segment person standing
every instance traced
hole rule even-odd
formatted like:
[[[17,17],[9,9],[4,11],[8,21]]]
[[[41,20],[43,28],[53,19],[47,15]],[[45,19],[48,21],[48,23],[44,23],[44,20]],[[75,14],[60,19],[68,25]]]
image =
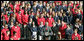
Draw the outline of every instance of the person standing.
[[[45,40],[50,40],[51,38],[52,33],[53,35],[51,27],[48,26],[48,22],[46,22],[46,25],[43,30],[44,34]]]
[[[51,14],[47,20],[49,26],[52,27],[53,26],[52,23],[54,22],[54,18],[53,20],[52,16]]]
[[[76,32],[79,30],[75,29],[73,34],[72,35],[72,40],[81,40],[81,38],[79,34]]]
[[[20,27],[18,26],[18,22],[16,22],[15,27],[14,25],[11,29],[11,37],[13,37],[13,32],[15,31],[17,35],[17,36],[19,40],[21,36]]]
[[[37,27],[35,26],[35,22],[33,22],[31,30],[32,32],[32,40],[37,40]]]
[[[3,40],[6,40],[7,33],[5,32],[9,31],[8,26],[6,23],[4,27],[1,31],[3,35]]]

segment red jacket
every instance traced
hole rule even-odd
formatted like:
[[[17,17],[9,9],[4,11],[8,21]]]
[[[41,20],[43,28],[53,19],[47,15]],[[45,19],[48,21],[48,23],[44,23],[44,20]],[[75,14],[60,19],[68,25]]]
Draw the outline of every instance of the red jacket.
[[[53,25],[51,24],[55,21],[54,20],[53,18],[49,19],[48,17],[47,21],[49,26],[52,27]]]
[[[19,23],[22,24],[21,15],[19,14],[18,13],[16,18]]]
[[[63,27],[61,27],[63,26],[59,27],[59,30],[61,33],[62,38],[65,38],[65,30],[67,27],[67,25],[65,23]]]
[[[28,15],[23,15],[23,23],[25,26],[28,22],[29,15],[27,14]]]
[[[37,19],[38,25],[40,25],[40,18]]]
[[[5,39],[3,40],[8,40],[9,37],[7,38],[6,39],[7,33],[5,32],[10,30],[8,29],[3,28],[1,31],[3,35],[4,34],[3,38]]]
[[[18,25],[16,29],[14,25],[11,29],[11,37],[13,37],[13,31],[14,31],[18,34],[16,34],[19,39],[21,34],[20,31],[20,27]]]
[[[24,15],[24,10],[21,9],[20,12],[21,10],[21,15]]]
[[[45,24],[45,18],[43,16],[42,18],[38,18],[37,20],[38,22],[38,24],[39,26],[42,21],[44,26]]]
[[[74,9],[72,9],[72,12],[75,17],[76,15],[77,14],[78,14],[78,12],[76,13]],[[76,7],[75,9],[77,9]]]
[[[77,32],[77,35],[74,34],[76,33],[72,34],[72,40],[76,40],[75,39],[77,36],[78,40],[81,40],[81,38],[79,34]]]
[[[80,11],[83,16],[83,11],[81,9]]]
[[[9,34],[7,37],[7,33],[4,38],[4,40],[9,40]]]
[[[10,4],[11,9],[13,10],[13,6],[14,5]]]
[[[9,20],[7,15],[4,15],[5,19],[7,22],[7,24]]]
[[[19,11],[20,7],[19,8],[20,4],[14,4],[16,5],[15,10]]]

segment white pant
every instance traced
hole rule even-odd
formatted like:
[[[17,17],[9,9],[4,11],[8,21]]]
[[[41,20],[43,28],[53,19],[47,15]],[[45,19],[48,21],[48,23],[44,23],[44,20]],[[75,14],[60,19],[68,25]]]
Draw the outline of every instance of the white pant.
[[[37,40],[37,32],[33,32],[34,39],[33,37],[32,40]]]
[[[39,40],[42,40],[43,37],[39,35]]]

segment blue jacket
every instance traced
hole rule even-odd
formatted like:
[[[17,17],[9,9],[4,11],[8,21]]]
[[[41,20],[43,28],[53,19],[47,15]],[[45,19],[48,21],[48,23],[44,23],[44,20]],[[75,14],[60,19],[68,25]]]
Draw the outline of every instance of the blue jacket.
[[[43,6],[40,7],[38,4],[37,8],[39,8],[41,13],[42,13]]]
[[[79,27],[78,32],[80,35],[83,31],[83,25],[82,25],[80,26]]]
[[[64,16],[63,19],[64,22],[68,23],[68,17],[66,16]]]
[[[58,16],[56,17],[55,15],[54,19],[56,23],[57,22],[59,18]]]
[[[68,24],[72,23],[70,24],[72,24],[73,16],[71,15],[72,16],[68,16]]]
[[[63,7],[62,5],[63,10],[66,12],[67,11],[67,7],[65,6]]]
[[[31,30],[33,32],[37,32],[37,27],[32,27]]]
[[[73,29],[72,28],[68,30],[66,28],[65,32],[65,36],[67,40],[68,38],[68,37],[72,36],[73,32]]]

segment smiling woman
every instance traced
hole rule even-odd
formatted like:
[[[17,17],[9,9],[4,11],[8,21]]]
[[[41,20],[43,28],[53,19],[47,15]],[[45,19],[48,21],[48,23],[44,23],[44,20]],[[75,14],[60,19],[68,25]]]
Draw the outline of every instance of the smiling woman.
[[[83,40],[82,37],[83,39],[83,34],[82,36],[83,32],[83,1],[1,1],[1,34],[2,32],[1,36],[1,40]],[[73,33],[73,28],[74,29],[78,29],[77,32],[76,31]],[[10,31],[10,35],[9,33],[6,33],[6,31]],[[16,34],[14,33],[12,32],[16,32]],[[77,33],[78,34],[74,34],[74,33]],[[78,37],[73,37],[76,36]]]

